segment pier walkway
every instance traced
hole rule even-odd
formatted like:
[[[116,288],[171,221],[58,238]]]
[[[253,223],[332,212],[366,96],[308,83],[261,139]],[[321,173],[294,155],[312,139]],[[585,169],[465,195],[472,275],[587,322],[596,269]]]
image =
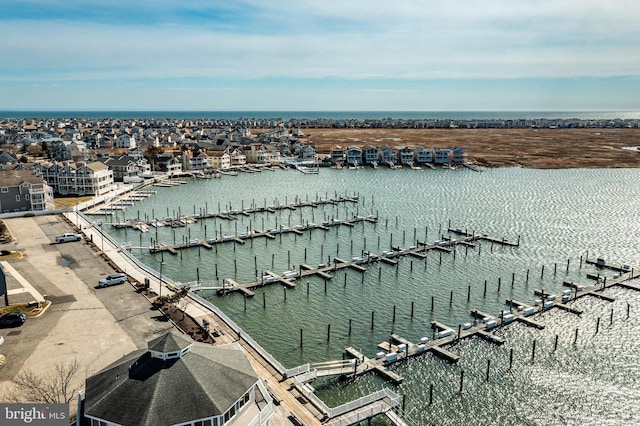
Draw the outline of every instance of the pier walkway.
[[[300,208],[315,208],[325,205],[337,205],[343,203],[359,203],[359,196],[339,196],[329,199],[324,199],[320,198],[310,201],[297,201],[293,203],[283,204],[277,203],[273,205],[255,206],[245,209],[232,209],[224,211],[214,212],[204,210],[197,214],[194,207],[194,214],[190,215],[183,215],[179,213],[177,217],[170,217],[167,210],[167,216],[163,218],[131,218],[123,222],[115,223],[111,225],[118,228],[129,228],[143,232],[147,232],[150,227],[161,227],[165,226],[177,228],[187,226],[185,225],[195,223],[200,220],[211,219],[237,220],[239,216],[248,216],[258,213],[275,213],[281,210],[289,210],[294,211]],[[114,201],[98,209],[87,213],[90,214],[108,214],[114,211],[123,211],[129,206],[133,205],[135,201],[139,201],[140,197],[134,196],[134,198],[128,198]]]
[[[350,219],[341,220],[335,219],[318,224],[310,223],[298,225],[292,228],[284,226],[277,228],[265,230],[255,230],[237,235],[222,234],[222,236],[211,239],[201,239],[193,238],[186,242],[170,245],[164,242],[154,242],[150,247],[139,247],[148,249],[150,253],[157,253],[167,251],[174,255],[177,254],[177,250],[202,247],[210,250],[216,245],[227,243],[245,244],[247,240],[251,240],[261,238],[275,239],[277,235],[292,234],[303,235],[304,231],[312,231],[317,229],[328,231],[331,227],[344,225],[352,228],[357,223],[362,222],[377,223],[377,217],[371,215],[366,217],[356,215]]]
[[[534,301],[534,305],[529,305],[513,299],[504,300],[509,310],[503,310],[496,316],[474,309],[470,310],[471,316],[475,318],[473,322],[458,326],[457,332],[452,328],[436,321],[432,321],[433,338],[423,337],[418,344],[395,334],[391,334],[389,342],[382,342],[377,346],[385,351],[378,352],[375,358],[369,358],[353,347],[345,347],[345,355],[355,360],[353,367],[349,374],[355,376],[374,372],[394,384],[402,384],[403,378],[387,368],[398,362],[427,353],[431,353],[453,363],[459,361],[459,356],[446,348],[465,338],[480,337],[491,343],[498,345],[505,343],[504,339],[494,334],[495,331],[516,321],[543,330],[544,325],[532,319],[535,315],[556,308],[578,315],[583,313],[569,304],[582,297],[593,296],[612,301],[612,298],[602,295],[601,292],[610,287],[619,286],[634,290],[640,291],[640,285],[627,282],[640,277],[640,273],[630,268],[608,268],[620,271],[614,278],[607,279],[590,286],[566,282],[562,284],[572,289],[563,291],[561,297],[542,290],[535,290],[533,294],[539,298]]]

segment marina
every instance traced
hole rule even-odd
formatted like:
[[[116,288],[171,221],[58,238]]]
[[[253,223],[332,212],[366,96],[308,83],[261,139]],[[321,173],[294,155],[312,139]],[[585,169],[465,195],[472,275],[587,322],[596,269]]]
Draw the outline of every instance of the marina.
[[[534,172],[519,170],[456,171],[436,170],[428,182],[390,180],[367,169],[351,171],[370,183],[358,189],[359,203],[348,203],[353,213],[345,215],[345,207],[330,205],[317,209],[279,210],[264,216],[264,231],[293,223],[319,223],[310,217],[312,210],[324,218],[353,217],[357,212],[375,212],[379,222],[373,226],[335,226],[324,232],[260,238],[224,246],[224,250],[177,250],[179,256],[164,256],[163,274],[180,278],[180,282],[205,284],[197,293],[221,308],[289,369],[306,364],[334,363],[351,347],[375,364],[378,352],[397,352],[399,360],[380,367],[400,377],[399,385],[380,373],[358,373],[355,380],[339,381],[351,364],[329,369],[313,380],[312,393],[328,407],[338,407],[378,391],[386,381],[396,395],[406,396],[405,418],[412,424],[459,424],[468,404],[476,414],[502,412],[504,403],[519,407],[527,418],[535,418],[534,412],[552,401],[544,396],[524,407],[513,398],[526,398],[534,387],[547,390],[556,377],[566,377],[565,370],[575,372],[573,358],[590,367],[589,359],[607,356],[600,350],[625,334],[609,335],[622,328],[629,334],[632,321],[625,321],[626,302],[631,303],[630,318],[635,316],[637,276],[614,286],[616,273],[628,277],[630,272],[600,267],[582,259],[597,260],[596,253],[612,251],[605,263],[638,264],[629,226],[621,221],[623,212],[612,207],[604,216],[580,216],[580,209],[592,206],[589,200],[600,195],[601,189],[586,176],[606,173],[590,171],[560,174],[563,182],[579,191],[568,197],[554,182],[531,178]],[[217,188],[217,198],[240,206],[258,195],[250,190],[258,174],[245,173],[237,178],[244,195],[233,197],[239,188]],[[351,177],[345,182],[339,171],[324,170],[318,177],[318,192],[352,192]],[[158,241],[171,241],[173,231],[178,241],[188,241],[189,232],[204,242],[204,224],[200,221],[181,228],[158,227]],[[596,389],[602,389],[597,378],[592,393],[575,383],[575,390],[561,390],[574,405],[566,408],[575,416],[586,401],[594,401]],[[192,206],[187,191],[198,192],[200,199],[212,199],[204,188],[215,180],[197,180],[181,188],[171,206]],[[240,236],[253,218],[240,213],[235,220],[217,220],[218,235]],[[218,293],[224,279],[224,289],[260,281],[260,271],[280,284],[250,288],[254,301],[241,291]],[[163,193],[144,201],[139,217],[161,210],[167,195]],[[503,202],[508,199],[509,205],[526,205],[531,222],[518,218]],[[620,178],[630,172],[606,171],[616,175],[616,186],[606,190],[614,194],[633,181]],[[143,251],[140,258],[156,270],[160,269],[161,257]],[[259,178],[272,187],[287,172],[261,173]],[[287,272],[302,273],[288,286],[276,280]],[[287,182],[289,193],[306,194],[303,183]],[[422,343],[426,336],[424,355],[404,356]],[[610,235],[606,224],[613,220],[621,224],[621,231]],[[534,302],[556,294],[554,308]],[[552,227],[559,212],[568,216],[562,228]],[[485,384],[487,356],[491,359],[491,385]],[[598,317],[608,318],[598,333],[592,333]],[[562,302],[563,289],[581,297]],[[535,364],[530,361],[532,339],[537,341]],[[465,390],[459,393],[458,380],[464,369]],[[125,230],[113,228],[113,233],[126,242]],[[284,192],[274,190],[264,196],[284,198]],[[433,405],[429,405],[429,383],[434,383]],[[471,399],[467,396],[488,390],[487,397]],[[489,185],[500,187],[495,194],[481,190]],[[543,189],[529,190],[526,183],[532,180]],[[459,234],[451,223],[468,224]],[[551,357],[554,334],[561,338]],[[594,377],[612,377],[607,368]],[[509,369],[509,350],[514,350],[513,367]],[[476,330],[473,338],[458,338],[458,326],[462,337]],[[453,333],[434,340],[434,332]],[[497,324],[488,331],[484,318]],[[428,200],[418,197],[434,190]],[[386,424],[374,416],[372,424]],[[196,214],[209,209],[195,206]],[[574,314],[557,305],[570,306]],[[434,321],[445,328],[431,328]],[[411,172],[399,169],[400,177]],[[623,337],[626,346],[636,345]],[[561,210],[568,202],[572,210]],[[544,377],[532,372],[544,370]],[[535,313],[524,316],[530,307]],[[398,352],[404,343],[407,352]],[[614,398],[617,407],[624,401]],[[428,344],[438,348],[426,350]]]

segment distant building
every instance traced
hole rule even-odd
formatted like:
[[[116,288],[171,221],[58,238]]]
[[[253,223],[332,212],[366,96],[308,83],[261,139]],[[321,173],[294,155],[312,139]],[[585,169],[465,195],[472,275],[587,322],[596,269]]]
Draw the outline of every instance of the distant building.
[[[66,195],[83,196],[87,195],[98,196],[106,194],[113,189],[114,180],[112,171],[105,164],[98,162],[84,163],[86,162],[68,162],[58,163],[54,162],[53,164],[42,164],[38,165],[38,172],[46,181],[48,185],[52,187],[54,192],[61,195]]]
[[[53,189],[45,182],[43,178],[36,175],[31,171],[27,170],[16,170],[12,171],[4,171],[0,172],[0,212],[5,213],[9,212],[30,211],[42,211],[54,209],[54,204]]]
[[[195,342],[185,336],[170,332],[148,342],[148,349],[137,350],[123,357],[86,380],[86,387],[83,416],[91,426],[120,425],[153,426],[221,426],[268,425],[273,411],[273,401],[238,344],[213,346]]]

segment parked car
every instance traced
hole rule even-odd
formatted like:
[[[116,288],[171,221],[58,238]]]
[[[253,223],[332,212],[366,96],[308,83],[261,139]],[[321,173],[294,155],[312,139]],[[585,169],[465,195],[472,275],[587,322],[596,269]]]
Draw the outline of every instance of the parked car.
[[[74,233],[65,233],[65,234],[58,236],[56,236],[55,241],[57,243],[62,243],[75,241],[79,241],[83,238],[80,234]]]
[[[26,315],[24,313],[16,312],[11,312],[0,316],[0,327],[13,327],[20,326],[24,323],[26,319]]]
[[[104,278],[99,280],[97,285],[101,288],[107,287],[113,285],[123,284],[127,279],[126,275],[122,273],[113,273],[115,274],[111,274]]]

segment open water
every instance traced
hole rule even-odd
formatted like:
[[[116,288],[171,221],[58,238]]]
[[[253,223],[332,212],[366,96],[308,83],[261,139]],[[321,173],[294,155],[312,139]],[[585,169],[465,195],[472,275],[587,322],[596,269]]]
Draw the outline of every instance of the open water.
[[[210,219],[182,228],[152,228],[148,234],[107,228],[120,241],[147,247],[153,238],[171,244],[194,238],[214,238],[222,233],[235,234],[251,229],[266,229],[377,213],[378,224],[361,223],[351,229],[344,226],[297,236],[290,233],[269,241],[263,238],[241,245],[226,243],[213,250],[191,248],[176,256],[133,249],[133,253],[150,266],[177,281],[215,282],[229,276],[239,282],[254,281],[266,268],[279,273],[305,263],[314,266],[336,256],[347,260],[367,249],[378,254],[392,245],[412,246],[416,240],[439,241],[450,221],[451,226],[521,242],[518,248],[483,243],[474,249],[457,248],[456,255],[431,252],[426,261],[409,257],[401,258],[397,268],[382,263],[371,265],[365,275],[355,271],[338,272],[325,286],[324,279],[313,277],[299,281],[296,289],[285,292],[280,284],[260,288],[246,306],[240,293],[219,297],[212,292],[202,292],[287,367],[342,358],[344,347],[353,346],[372,358],[392,331],[412,341],[432,336],[430,322],[436,320],[454,328],[472,320],[469,310],[477,309],[497,315],[508,297],[532,303],[534,288],[561,293],[563,280],[587,283],[586,273],[614,274],[580,263],[580,257],[603,257],[612,262],[640,265],[638,248],[640,205],[640,169],[564,170],[492,169],[479,173],[467,169],[323,170],[316,176],[281,170],[204,180],[191,180],[185,185],[156,189],[158,194],[125,210],[125,218],[175,216],[208,210],[214,212],[343,195],[359,194],[359,203],[256,214],[233,221]],[[637,390],[640,383],[640,294],[630,290],[612,289],[605,293],[617,299],[612,303],[585,297],[574,304],[585,312],[581,317],[554,309],[535,318],[547,326],[539,331],[516,323],[496,332],[508,342],[500,347],[473,338],[449,348],[462,356],[460,362],[452,365],[429,354],[392,367],[405,381],[396,387],[371,374],[345,384],[336,380],[315,381],[316,392],[332,407],[389,385],[406,398],[407,421],[419,425],[640,424],[640,407]],[[465,370],[463,392],[459,392],[460,370]],[[433,405],[429,405],[429,384],[434,383]],[[509,370],[509,351],[513,347],[515,361]],[[600,331],[595,334],[597,318],[601,319]],[[487,362],[492,361],[486,382]],[[303,344],[300,348],[300,328],[303,332]],[[532,360],[533,340],[537,349]],[[112,220],[122,221],[122,213]]]

